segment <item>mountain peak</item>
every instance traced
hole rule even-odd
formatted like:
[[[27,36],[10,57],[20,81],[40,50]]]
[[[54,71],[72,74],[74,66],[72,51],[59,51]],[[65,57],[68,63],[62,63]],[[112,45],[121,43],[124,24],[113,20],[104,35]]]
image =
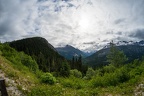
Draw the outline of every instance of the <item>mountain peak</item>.
[[[133,45],[144,46],[144,40],[142,40],[138,42],[130,41],[118,41],[117,43],[113,43],[117,46],[122,46]],[[110,43],[107,44],[107,45],[102,48],[103,49],[105,49],[110,47]]]
[[[61,55],[68,59],[72,59],[73,56],[77,56],[81,55],[83,57],[87,57],[87,54],[86,54],[80,50],[70,45],[67,45],[63,47],[59,47],[55,49],[59,52],[60,56]]]

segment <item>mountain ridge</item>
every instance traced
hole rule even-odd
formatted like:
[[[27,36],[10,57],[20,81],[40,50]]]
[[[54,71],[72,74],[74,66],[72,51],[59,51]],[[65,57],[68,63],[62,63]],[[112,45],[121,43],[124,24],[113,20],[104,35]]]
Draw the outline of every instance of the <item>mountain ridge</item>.
[[[87,54],[76,48],[70,45],[67,45],[63,47],[57,47],[56,49],[60,55],[61,55],[68,59],[72,59],[74,57],[72,56],[77,56],[81,55],[83,58],[87,57]]]
[[[9,41],[9,45],[18,51],[23,51],[27,54],[31,56],[35,59],[38,64],[40,69],[44,71],[50,71],[59,70],[57,69],[59,66],[59,62],[61,62],[65,60],[63,56],[59,55],[56,49],[49,43],[48,42],[45,38],[39,37],[30,37],[32,38],[27,38],[23,39],[10,42]]]
[[[144,41],[139,41],[141,42],[135,42],[131,44],[127,45],[118,45],[120,46],[116,45],[116,46],[119,50],[124,52],[124,53],[127,57],[128,58],[128,62],[131,62],[136,59],[141,59],[142,57],[143,55],[144,57],[144,45],[143,47]],[[89,65],[90,66],[96,67],[101,66],[109,64],[108,63],[106,59],[107,59],[106,57],[109,52],[110,48],[108,47],[104,47],[104,48],[100,50],[88,57],[83,60],[85,64]]]

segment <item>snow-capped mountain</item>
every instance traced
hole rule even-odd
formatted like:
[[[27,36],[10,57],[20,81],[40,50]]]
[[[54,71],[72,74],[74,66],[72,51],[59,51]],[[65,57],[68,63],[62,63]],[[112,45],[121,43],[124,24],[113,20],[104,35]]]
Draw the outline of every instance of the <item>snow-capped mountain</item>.
[[[134,43],[135,45],[144,46],[144,40],[137,42]]]
[[[130,42],[122,41],[115,43],[115,44],[119,50],[123,51],[126,56],[127,56],[128,60],[128,62],[131,62],[136,59],[141,59],[142,57],[143,55],[144,57],[144,40],[138,42],[128,41]],[[109,46],[107,46],[102,49],[98,51],[92,55],[86,58],[85,57],[85,61],[88,65],[89,63],[89,66],[96,66],[94,67],[98,66],[101,66],[107,64],[108,64],[107,59],[106,57],[109,52],[110,49]]]
[[[144,46],[144,40],[138,42],[130,41],[120,41],[116,43],[113,43],[117,46],[121,46],[132,45]],[[107,45],[103,47],[103,49],[108,48],[110,47],[110,43],[107,44]]]
[[[81,55],[83,58],[89,56],[89,54],[85,53],[78,49],[73,47],[74,46],[69,45],[65,45],[67,46],[61,47],[56,48],[56,49],[60,55],[61,55],[68,59],[72,59],[74,55],[76,57],[77,55],[77,57]]]

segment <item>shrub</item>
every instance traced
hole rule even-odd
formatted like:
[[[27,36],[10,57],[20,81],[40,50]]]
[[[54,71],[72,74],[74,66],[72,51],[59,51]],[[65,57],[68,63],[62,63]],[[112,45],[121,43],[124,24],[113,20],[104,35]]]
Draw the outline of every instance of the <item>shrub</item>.
[[[95,75],[95,71],[91,68],[87,68],[89,69],[87,70],[85,79],[90,79]]]
[[[30,70],[31,71],[35,73],[36,73],[36,72],[38,69],[38,65],[35,60],[34,60],[29,56],[25,54],[22,52],[19,54],[21,58],[21,63],[29,68]]]
[[[117,68],[113,66],[115,65],[109,64],[108,66],[104,66],[103,69],[105,73],[111,73],[115,71],[116,69]]]
[[[78,78],[82,78],[82,73],[76,69],[72,69],[74,70],[70,70],[70,75],[71,75]]]
[[[51,84],[51,85],[55,83],[56,83],[56,78],[50,73],[43,73],[41,77],[41,81],[44,83]]]
[[[61,84],[65,87],[73,88],[76,89],[80,89],[84,87],[85,85],[84,80],[80,79],[81,78],[70,77],[69,78],[65,78],[61,80]]]
[[[117,72],[116,70],[116,73],[115,73],[117,77],[119,82],[122,83],[129,80],[130,79],[130,75],[126,68],[124,67],[120,68]]]

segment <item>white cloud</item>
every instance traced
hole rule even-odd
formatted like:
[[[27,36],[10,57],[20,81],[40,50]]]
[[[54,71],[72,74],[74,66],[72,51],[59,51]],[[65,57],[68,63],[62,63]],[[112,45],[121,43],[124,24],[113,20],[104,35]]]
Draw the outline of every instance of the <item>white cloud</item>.
[[[68,44],[73,45],[78,48],[85,49],[90,48],[90,45],[86,45],[85,43],[90,42],[95,42],[99,48],[108,42],[112,40],[139,40],[143,38],[138,35],[133,31],[144,29],[144,8],[143,3],[144,5],[144,0],[37,0],[39,1],[33,0],[24,0],[26,1],[18,0],[0,0],[0,10],[1,14],[0,15],[1,19],[0,20],[0,38],[5,41],[8,40],[21,39],[19,38],[34,36],[41,36],[46,38],[52,45],[56,46]]]

